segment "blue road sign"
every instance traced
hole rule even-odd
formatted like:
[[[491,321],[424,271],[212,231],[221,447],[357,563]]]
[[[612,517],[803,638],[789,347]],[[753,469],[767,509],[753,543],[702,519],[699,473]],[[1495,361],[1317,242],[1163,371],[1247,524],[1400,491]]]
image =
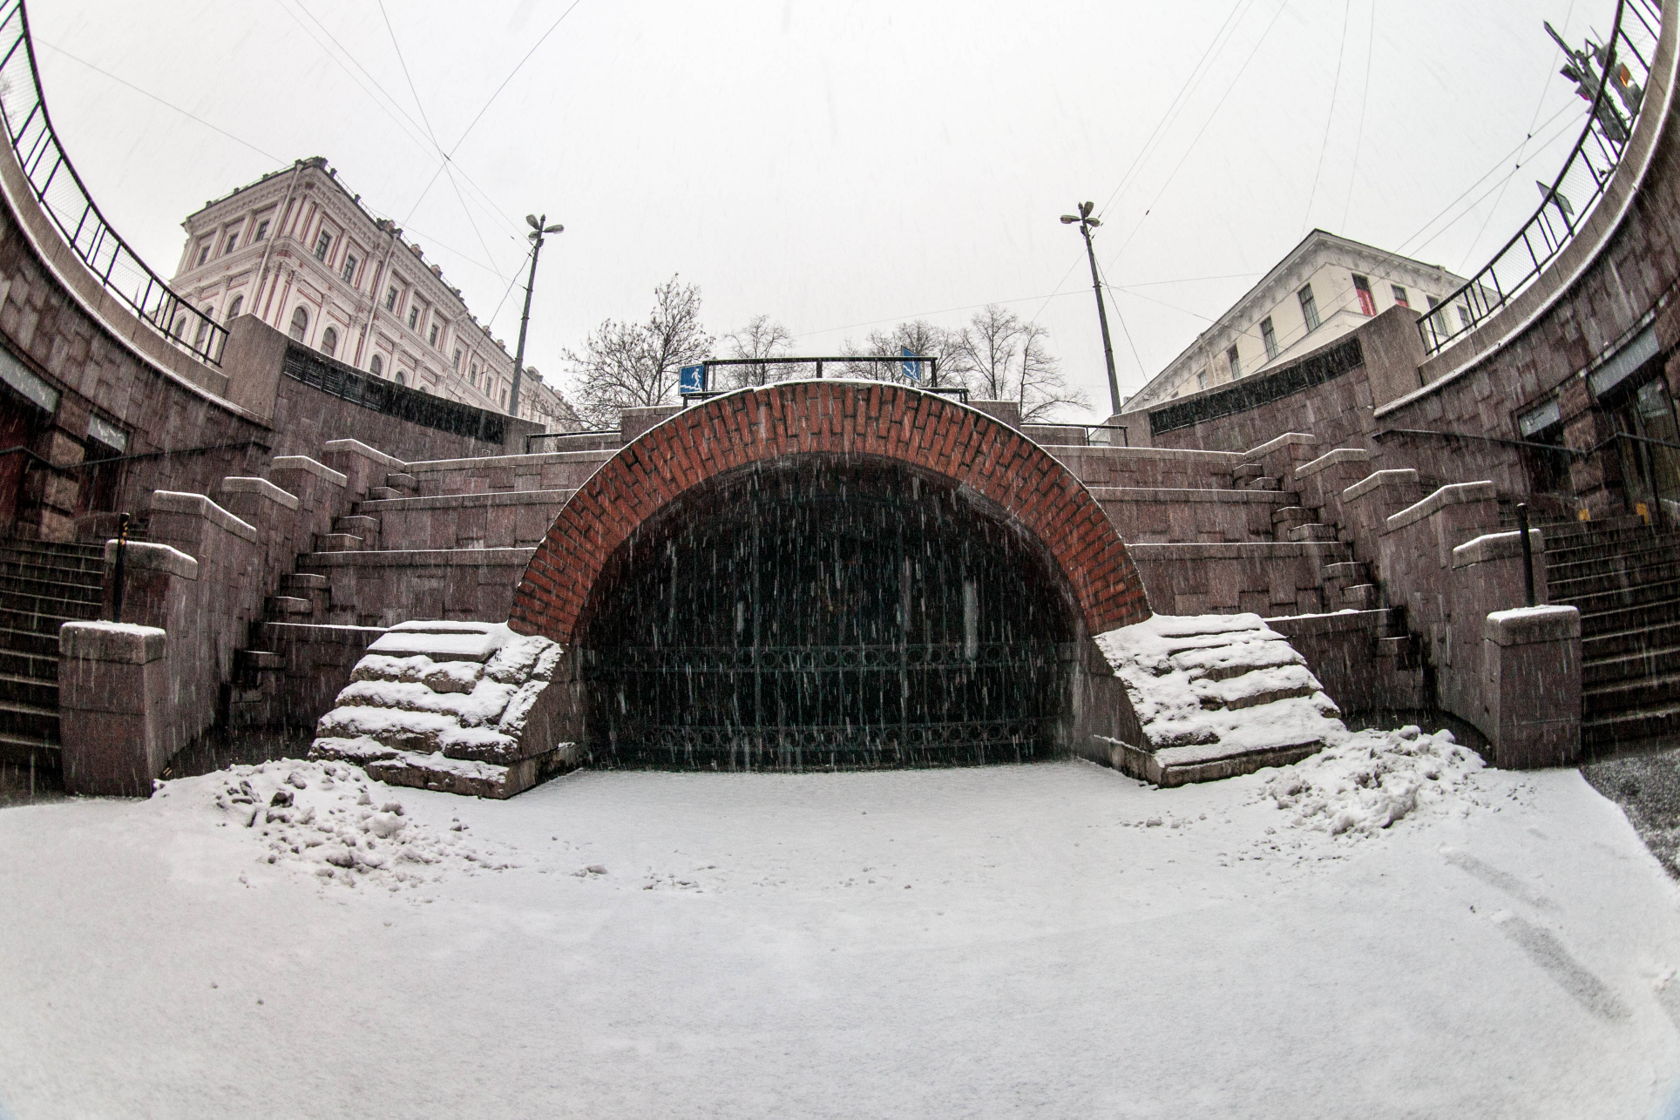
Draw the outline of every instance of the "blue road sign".
[[[901,347],[901,354],[905,359],[901,364],[902,371],[905,377],[914,381],[920,381],[920,362],[915,360],[914,351],[907,347]]]
[[[701,393],[705,391],[705,366],[701,364],[682,366],[679,372],[679,394],[685,394]]]

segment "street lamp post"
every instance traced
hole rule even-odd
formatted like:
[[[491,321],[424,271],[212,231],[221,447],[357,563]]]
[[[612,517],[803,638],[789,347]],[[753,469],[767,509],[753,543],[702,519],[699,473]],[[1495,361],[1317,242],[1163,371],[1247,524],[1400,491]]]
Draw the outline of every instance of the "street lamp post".
[[[527,214],[526,220],[532,231],[527,236],[532,245],[530,266],[516,351],[513,376],[507,413],[517,419],[525,348],[535,274],[545,234],[563,232],[563,224],[545,225],[546,213],[541,217]]]
[[[1096,298],[1111,401],[1111,415],[1119,414],[1121,402],[1104,301],[1095,258],[1091,230],[1101,225],[1100,221],[1091,216],[1094,207],[1092,202],[1079,203],[1077,215],[1065,214],[1059,218],[1063,224],[1079,224],[1084,239],[1089,261],[1094,294]]]

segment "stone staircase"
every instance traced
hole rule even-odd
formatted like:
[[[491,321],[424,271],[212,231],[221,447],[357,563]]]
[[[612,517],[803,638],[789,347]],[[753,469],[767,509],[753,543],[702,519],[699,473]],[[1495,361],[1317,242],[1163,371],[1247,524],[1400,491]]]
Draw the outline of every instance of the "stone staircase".
[[[1578,607],[1582,617],[1583,691],[1583,744],[1591,753],[1606,754],[1680,732],[1680,533],[1654,529],[1636,517],[1545,527],[1545,560],[1550,602]]]
[[[58,771],[59,718],[58,707],[58,630],[65,622],[95,619],[100,613],[103,570],[103,546],[17,540],[0,546],[0,767],[33,772]]]

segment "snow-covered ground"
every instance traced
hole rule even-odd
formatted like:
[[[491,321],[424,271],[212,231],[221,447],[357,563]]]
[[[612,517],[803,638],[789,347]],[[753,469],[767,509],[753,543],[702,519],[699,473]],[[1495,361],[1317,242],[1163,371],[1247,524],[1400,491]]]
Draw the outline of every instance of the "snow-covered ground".
[[[812,775],[577,773],[504,803],[385,788],[344,763],[273,763],[173,782],[149,802],[82,800],[0,810],[0,1116],[895,1117],[1655,1117],[1673,1097],[1680,1064],[1680,896],[1620,813],[1572,771],[1501,773],[1435,735],[1366,733],[1299,765],[1203,786],[1158,791],[1089,764]]]

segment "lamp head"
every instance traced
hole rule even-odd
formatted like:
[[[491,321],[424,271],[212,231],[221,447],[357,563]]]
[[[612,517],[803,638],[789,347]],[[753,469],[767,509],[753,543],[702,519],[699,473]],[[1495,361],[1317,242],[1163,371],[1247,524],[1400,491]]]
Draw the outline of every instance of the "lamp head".
[[[526,214],[526,220],[529,226],[534,230],[540,230],[542,225],[541,219],[532,214]]]
[[[1065,214],[1059,217],[1062,224],[1074,224],[1080,220],[1078,216]]]

